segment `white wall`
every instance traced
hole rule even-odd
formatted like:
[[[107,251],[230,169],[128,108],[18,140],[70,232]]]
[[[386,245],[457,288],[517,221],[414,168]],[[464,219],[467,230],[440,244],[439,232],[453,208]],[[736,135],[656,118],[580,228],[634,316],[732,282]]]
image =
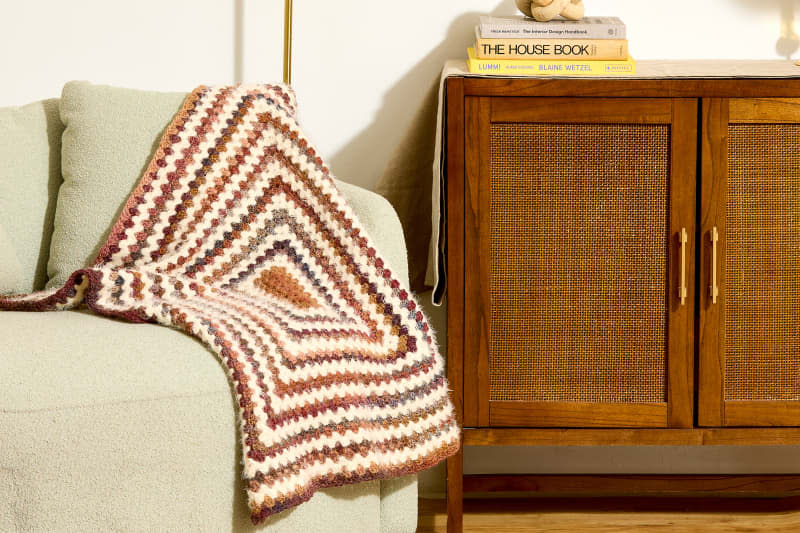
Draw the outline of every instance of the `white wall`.
[[[139,0],[135,2],[112,2],[101,0],[1,0],[0,19],[0,105],[15,105],[59,94],[63,82],[74,79],[156,90],[189,90],[198,84],[232,83],[236,81],[275,81],[281,79],[282,0]],[[296,0],[295,7],[294,81],[306,130],[339,177],[369,187],[374,185],[426,90],[431,87],[445,58],[463,57],[478,16],[483,13],[514,14],[513,0],[407,0],[402,3],[350,0],[331,2]],[[775,47],[780,30],[780,7],[795,5],[800,16],[800,2],[792,0],[678,0],[657,3],[638,0],[586,0],[588,15],[616,14],[628,23],[632,54],[638,59],[661,58],[778,58]]]
[[[58,95],[63,82],[74,79],[146,89],[187,91],[200,83],[212,84],[242,81],[277,81],[281,79],[282,0],[140,0],[122,3],[105,0],[1,0],[0,19],[0,105],[15,105]],[[480,13],[514,14],[513,0],[407,0],[403,2],[341,0],[334,2],[295,0],[294,82],[300,105],[300,118],[310,136],[340,178],[371,188],[375,186],[416,111],[430,97],[443,61],[464,56]],[[800,12],[800,2],[793,0],[673,0],[665,3],[636,0],[586,0],[588,15],[619,15],[628,25],[632,53],[637,59],[748,58],[777,58],[776,45],[781,29],[781,13]],[[591,470],[597,472],[760,472],[800,471],[800,449],[769,451],[741,448],[716,449],[658,448],[630,450],[545,448],[531,451],[517,450],[469,450],[467,469],[495,469],[509,456],[519,471],[548,472]],[[430,494],[442,491],[441,470],[422,477],[423,489]],[[431,318],[443,334],[442,309],[431,311]]]
[[[77,79],[135,88],[187,92],[199,84],[229,84],[243,77],[251,79],[278,79],[281,73],[282,12],[275,12],[270,5],[278,1],[248,0],[139,0],[132,2],[100,0],[0,0],[0,105],[17,105],[59,95],[64,82]]]
[[[298,0],[295,4],[296,32],[294,82],[301,105],[303,123],[320,150],[329,157],[334,172],[350,181],[368,186],[377,180],[415,110],[415,104],[432,84],[446,58],[463,58],[471,41],[478,16],[485,13],[513,14],[517,11],[512,0],[406,1],[401,3],[347,0],[334,2],[317,2]],[[631,53],[638,59],[736,58],[744,59],[777,58],[775,45],[780,29],[779,7],[784,3],[779,0],[673,0],[666,2],[635,0],[584,0],[589,15],[618,15],[628,24]],[[800,17],[800,2],[795,2]]]

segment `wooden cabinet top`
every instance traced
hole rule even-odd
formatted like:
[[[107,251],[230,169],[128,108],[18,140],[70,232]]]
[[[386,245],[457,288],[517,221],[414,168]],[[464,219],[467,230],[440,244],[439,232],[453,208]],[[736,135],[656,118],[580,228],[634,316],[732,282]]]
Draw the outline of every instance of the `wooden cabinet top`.
[[[653,97],[686,98],[715,97],[723,98],[746,97],[777,98],[800,98],[800,77],[794,78],[656,78],[649,79],[635,78],[549,78],[461,77],[448,77],[448,83],[456,80],[463,85],[463,95],[468,96],[528,96],[549,97],[560,96],[583,97]]]
[[[793,61],[781,60],[645,60],[637,61],[637,71],[635,75],[605,78],[572,76],[568,77],[510,77],[474,74],[467,71],[465,62],[460,60],[450,60],[445,63],[442,74],[444,78],[458,78],[463,85],[465,95],[494,96],[592,96],[615,97],[635,96],[642,97],[800,97],[800,66]]]

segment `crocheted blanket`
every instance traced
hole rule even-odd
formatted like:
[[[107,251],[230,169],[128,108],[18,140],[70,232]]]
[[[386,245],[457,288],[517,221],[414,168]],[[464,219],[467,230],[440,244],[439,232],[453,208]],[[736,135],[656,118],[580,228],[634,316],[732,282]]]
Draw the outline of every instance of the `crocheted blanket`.
[[[320,488],[410,474],[427,469],[459,449],[459,432],[449,397],[444,367],[430,328],[418,304],[376,250],[332,180],[331,173],[297,124],[294,94],[286,85],[195,88],[167,129],[154,156],[91,268],[75,271],[62,289],[0,299],[0,309],[41,311],[67,309],[83,304],[98,313],[135,322],[152,322],[181,329],[199,338],[218,355],[229,375],[237,399],[248,501],[254,523],[307,500]]]

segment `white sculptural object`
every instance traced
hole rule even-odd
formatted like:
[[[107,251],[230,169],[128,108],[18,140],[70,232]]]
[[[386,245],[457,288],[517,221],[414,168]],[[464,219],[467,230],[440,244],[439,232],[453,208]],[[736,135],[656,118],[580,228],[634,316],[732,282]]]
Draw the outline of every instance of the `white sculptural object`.
[[[565,18],[571,20],[580,20],[584,15],[584,6],[582,0],[515,0],[518,9],[528,16],[542,22],[551,20],[560,15]]]

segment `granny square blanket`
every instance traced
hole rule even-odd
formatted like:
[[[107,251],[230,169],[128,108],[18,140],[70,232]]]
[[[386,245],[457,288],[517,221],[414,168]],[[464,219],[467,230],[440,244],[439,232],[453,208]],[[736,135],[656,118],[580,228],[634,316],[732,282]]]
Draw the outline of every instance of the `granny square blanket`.
[[[419,306],[373,246],[333,182],[332,175],[297,124],[294,92],[282,85],[195,88],[165,132],[156,153],[91,268],[75,271],[63,288],[0,299],[0,308],[15,310],[61,310],[84,304],[97,313],[135,322],[152,322],[181,329],[200,339],[216,353],[227,370],[238,401],[244,471],[251,514],[254,522],[308,500],[317,489],[414,473],[432,466],[459,449],[459,430],[449,398],[443,362],[426,319]]]

